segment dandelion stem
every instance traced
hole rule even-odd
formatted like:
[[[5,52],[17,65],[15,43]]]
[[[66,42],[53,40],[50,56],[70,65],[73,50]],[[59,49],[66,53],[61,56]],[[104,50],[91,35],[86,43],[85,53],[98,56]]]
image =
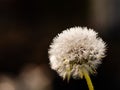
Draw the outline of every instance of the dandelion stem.
[[[88,73],[86,70],[83,70],[83,73],[87,83],[89,90],[94,90],[94,88],[92,82]]]

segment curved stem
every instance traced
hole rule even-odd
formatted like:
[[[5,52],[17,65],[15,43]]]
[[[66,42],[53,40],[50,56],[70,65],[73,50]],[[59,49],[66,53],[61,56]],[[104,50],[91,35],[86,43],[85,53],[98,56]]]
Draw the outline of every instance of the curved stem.
[[[86,70],[83,70],[83,74],[86,80],[89,90],[94,90],[94,88],[92,82],[88,73]]]

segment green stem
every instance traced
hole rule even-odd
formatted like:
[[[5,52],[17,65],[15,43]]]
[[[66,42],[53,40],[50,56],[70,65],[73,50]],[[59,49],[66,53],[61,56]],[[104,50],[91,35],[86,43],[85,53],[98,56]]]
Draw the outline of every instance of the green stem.
[[[88,73],[86,70],[83,70],[83,74],[86,80],[89,90],[94,90],[94,88],[92,82]]]

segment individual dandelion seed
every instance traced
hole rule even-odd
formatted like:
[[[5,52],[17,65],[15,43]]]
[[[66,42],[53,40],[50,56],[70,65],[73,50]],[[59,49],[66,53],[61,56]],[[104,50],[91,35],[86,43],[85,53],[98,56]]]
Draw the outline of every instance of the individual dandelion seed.
[[[56,36],[53,40],[52,44],[51,44],[48,52],[49,54],[50,64],[52,69],[56,71],[63,79],[67,78],[69,82],[70,77],[77,78],[81,78],[82,80],[83,76],[84,76],[87,82],[89,90],[94,90],[91,80],[89,76],[90,74],[94,74],[96,69],[99,64],[101,64],[101,60],[104,56],[105,58],[106,45],[104,41],[99,37],[97,32],[93,31],[93,29],[88,29],[85,27],[75,27],[65,30],[61,33]]]

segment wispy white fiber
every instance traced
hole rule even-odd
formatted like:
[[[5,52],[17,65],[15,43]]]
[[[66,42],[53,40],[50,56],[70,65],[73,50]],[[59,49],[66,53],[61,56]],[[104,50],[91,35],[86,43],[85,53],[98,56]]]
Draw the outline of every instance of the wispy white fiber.
[[[49,54],[50,64],[52,69],[58,72],[58,74],[64,78],[65,78],[69,75],[68,74],[74,78],[82,78],[83,76],[83,69],[85,69],[89,74],[93,74],[95,71],[97,67],[101,62],[101,59],[105,56],[106,46],[105,42],[99,37],[98,38],[98,33],[93,30],[94,29],[89,29],[86,27],[75,27],[68,29],[63,31],[63,32],[59,34],[54,38],[52,43],[51,44],[48,52]]]

